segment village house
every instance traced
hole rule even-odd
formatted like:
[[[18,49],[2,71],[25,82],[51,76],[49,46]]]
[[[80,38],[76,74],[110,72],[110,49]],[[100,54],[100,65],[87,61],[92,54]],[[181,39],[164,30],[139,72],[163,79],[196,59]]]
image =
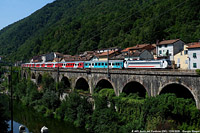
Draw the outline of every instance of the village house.
[[[125,60],[150,60],[154,59],[153,53],[154,54],[156,53],[154,52],[156,48],[155,45],[147,44],[139,44],[141,45],[132,46],[134,47],[129,47],[121,51],[122,55],[123,55]]]
[[[176,66],[176,68],[185,69],[189,69],[189,65],[188,50],[188,46],[192,45],[190,44],[185,44],[183,50],[181,51],[175,55],[174,54],[174,59]]]
[[[55,62],[63,59],[60,58],[63,58],[63,54],[56,52],[52,52],[50,53],[45,55],[46,57],[46,62]],[[59,59],[56,59],[57,58]]]
[[[121,49],[117,47],[110,47],[112,48],[109,48],[99,49],[95,51],[98,55],[99,54],[104,53],[108,51],[120,51]]]
[[[183,50],[184,46],[185,43],[181,40],[179,39],[176,39],[172,40],[164,40],[156,44],[157,58],[158,59],[171,59],[169,60],[174,61],[174,55],[175,55],[181,51]]]
[[[106,60],[108,59],[109,56],[109,59],[115,59],[116,56],[120,54],[120,52],[118,49],[117,51],[111,50],[113,51],[105,52],[104,52],[98,55],[99,59],[99,61]]]
[[[200,69],[200,42],[196,42],[194,43],[190,43],[193,44],[188,47],[188,51],[189,65],[189,69]]]
[[[42,62],[42,60],[41,56],[34,56],[30,61],[30,63],[33,63]]]

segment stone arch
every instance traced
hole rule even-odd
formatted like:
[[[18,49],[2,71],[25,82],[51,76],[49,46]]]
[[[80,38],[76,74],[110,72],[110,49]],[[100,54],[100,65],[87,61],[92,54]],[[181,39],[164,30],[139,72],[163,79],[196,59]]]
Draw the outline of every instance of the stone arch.
[[[195,102],[196,106],[198,105],[198,101],[196,96],[194,94],[192,90],[187,86],[181,83],[177,82],[171,82],[164,85],[165,86],[160,87],[158,94],[159,95],[167,93],[173,93],[178,97],[186,98],[190,98]]]
[[[75,86],[74,89],[80,90],[89,91],[90,89],[87,79],[83,77],[78,77],[75,82]]]
[[[63,76],[61,80],[61,82],[65,83],[64,84],[65,89],[66,88],[70,88],[71,86],[71,84],[68,77],[64,76]]]
[[[38,85],[42,83],[42,76],[43,75],[39,74],[37,79],[37,83]]]
[[[100,78],[96,83],[95,88],[93,89],[98,89],[97,92],[102,89],[105,88],[113,88],[115,92],[115,94],[117,94],[116,91],[114,84],[108,79],[106,78]]]
[[[36,77],[34,73],[31,74],[31,79],[36,79]]]
[[[133,93],[134,94],[138,93],[138,96],[146,98],[145,97],[146,93],[148,93],[146,89],[140,82],[136,81],[130,81],[126,83],[123,88],[122,92],[126,93],[127,94]]]
[[[23,73],[23,78],[27,79],[26,72]]]

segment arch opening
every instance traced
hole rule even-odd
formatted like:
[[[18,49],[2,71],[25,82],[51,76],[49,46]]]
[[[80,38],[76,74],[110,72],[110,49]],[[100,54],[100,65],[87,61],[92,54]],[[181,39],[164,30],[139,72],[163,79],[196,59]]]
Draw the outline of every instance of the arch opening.
[[[107,80],[105,79],[103,79],[99,81],[96,86],[95,89],[96,92],[100,91],[101,89],[108,88],[112,88],[113,90],[113,87],[111,83]]]
[[[173,84],[170,84],[166,86],[161,90],[160,95],[168,93],[172,93],[176,95],[176,97],[180,98],[191,99],[194,101],[195,101],[195,100],[192,94],[189,90],[189,89],[184,86],[180,84],[175,83],[171,83]]]
[[[38,85],[42,83],[42,75],[40,73],[37,80],[37,83]]]
[[[122,91],[123,92],[127,94],[127,95],[132,94],[138,94],[139,97],[141,97],[145,98],[145,96],[147,92],[143,85],[138,82],[134,81],[130,81],[132,82],[127,83],[124,87]]]
[[[34,72],[33,74],[32,72],[31,79],[36,79]]]
[[[63,77],[61,80],[61,82],[63,85],[65,89],[67,89],[71,87],[71,85],[68,78],[67,77]]]
[[[24,73],[23,76],[26,80],[26,73]]]
[[[78,90],[89,91],[89,86],[87,81],[83,78],[79,78],[76,83],[75,88],[76,89]]]

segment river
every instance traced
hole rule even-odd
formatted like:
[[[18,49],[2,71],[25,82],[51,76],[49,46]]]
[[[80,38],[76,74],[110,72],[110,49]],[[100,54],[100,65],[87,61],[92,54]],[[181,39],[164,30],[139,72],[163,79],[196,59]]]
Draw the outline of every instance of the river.
[[[41,128],[44,126],[48,127],[50,133],[87,133],[85,129],[77,128],[73,126],[73,124],[65,122],[65,121],[58,120],[56,119],[43,117],[40,113],[38,113],[30,107],[30,108],[21,105],[21,103],[15,101],[13,107],[13,115],[14,121],[13,125],[14,133],[19,133],[19,129],[18,129],[21,124],[27,127],[26,132],[35,133],[40,133]],[[11,123],[9,122],[8,122],[9,124]]]

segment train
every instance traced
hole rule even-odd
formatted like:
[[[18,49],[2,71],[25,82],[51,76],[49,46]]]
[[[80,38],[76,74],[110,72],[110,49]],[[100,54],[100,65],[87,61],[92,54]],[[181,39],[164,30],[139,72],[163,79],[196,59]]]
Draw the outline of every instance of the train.
[[[162,59],[160,60],[109,60],[109,62],[107,61],[78,61],[60,62],[56,62],[32,63],[25,63],[21,65],[22,67],[35,68],[58,68],[75,69],[95,69],[99,68],[100,69],[104,68],[108,68],[108,64],[110,69],[122,69],[139,68],[145,69],[148,68],[152,68],[152,69],[156,68],[161,69],[172,68],[172,65],[170,60]]]

